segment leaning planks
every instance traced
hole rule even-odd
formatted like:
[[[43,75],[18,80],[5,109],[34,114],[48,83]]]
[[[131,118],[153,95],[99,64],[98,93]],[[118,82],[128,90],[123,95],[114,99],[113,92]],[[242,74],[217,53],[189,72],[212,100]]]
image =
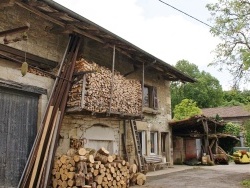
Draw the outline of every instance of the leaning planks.
[[[65,53],[65,57],[67,53],[67,61],[63,61],[62,66],[63,67],[59,69],[59,73],[54,85],[50,99],[48,105],[48,110],[46,111],[34,144],[28,161],[25,168],[18,187],[26,188],[41,187],[47,187],[48,176],[49,176],[51,162],[50,159],[52,159],[55,151],[55,146],[57,142],[64,113],[66,105],[68,95],[63,94],[68,93],[70,88],[76,59],[81,40],[79,36],[71,36],[69,44]]]
[[[83,59],[76,61],[75,72],[94,71],[85,75],[81,80],[74,84],[69,94],[69,99],[67,103],[67,107],[71,108],[75,107],[79,107],[86,110],[93,112],[100,113],[104,113],[109,112],[109,108],[111,104],[111,112],[117,113],[128,114],[140,115],[141,113],[142,95],[140,82],[137,80],[127,79],[118,72],[116,71],[114,74],[114,81],[112,84],[112,72],[108,69],[93,62],[90,62]],[[111,99],[111,86],[113,83],[113,93]]]

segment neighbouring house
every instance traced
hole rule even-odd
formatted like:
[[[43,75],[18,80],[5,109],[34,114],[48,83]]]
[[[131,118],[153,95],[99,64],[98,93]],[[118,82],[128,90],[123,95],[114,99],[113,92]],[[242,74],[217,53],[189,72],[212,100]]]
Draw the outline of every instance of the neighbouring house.
[[[215,118],[217,115],[221,118],[226,122],[230,122],[242,125],[245,121],[250,120],[250,111],[244,106],[227,106],[229,107],[224,107],[206,108],[202,109],[202,113],[206,116]]]
[[[23,0],[4,0],[0,2],[1,17],[0,30],[0,113],[1,118],[0,129],[1,140],[0,145],[0,187],[16,187],[20,179],[40,125],[45,113],[59,65],[64,60],[65,54],[71,35],[79,35],[82,39],[77,58],[77,63],[75,69],[75,78],[68,99],[66,112],[62,123],[56,155],[64,154],[69,150],[71,139],[80,139],[84,140],[84,146],[96,149],[104,147],[110,152],[125,157],[132,163],[137,159],[130,124],[131,120],[135,120],[140,139],[142,154],[147,156],[156,154],[165,157],[168,162],[173,163],[172,133],[169,124],[171,117],[170,82],[179,80],[183,82],[192,82],[196,81],[168,64],[112,33],[55,2],[48,0],[35,1]],[[29,66],[21,64],[26,61]]]
[[[181,164],[184,162],[195,159],[201,161],[203,155],[208,155],[210,159],[216,162],[225,162],[224,159],[225,155],[221,156],[225,151],[220,147],[222,142],[233,143],[233,144],[237,143],[239,139],[231,135],[219,133],[218,130],[220,127],[224,126],[224,123],[215,120],[202,115],[198,115],[182,120],[169,122],[170,127],[172,128],[173,144],[173,160],[175,164]]]
[[[206,108],[202,109],[202,112],[205,116],[214,118],[218,116],[218,117],[223,119],[223,121],[228,122],[235,123],[233,124],[243,125],[245,122],[250,120],[250,113],[249,108],[248,110],[246,106],[227,106],[229,107],[224,107]],[[240,146],[244,147],[244,137],[242,131],[239,136],[240,138]]]

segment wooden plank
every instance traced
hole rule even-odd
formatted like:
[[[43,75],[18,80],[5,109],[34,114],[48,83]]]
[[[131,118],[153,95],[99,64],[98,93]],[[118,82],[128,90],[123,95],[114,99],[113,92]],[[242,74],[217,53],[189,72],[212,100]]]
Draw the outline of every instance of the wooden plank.
[[[17,33],[23,32],[28,30],[30,27],[30,26],[28,23],[26,26],[22,26],[20,27],[7,30],[3,31],[0,32],[0,37],[1,37],[14,34]]]
[[[28,52],[26,52],[26,59],[34,61],[34,65],[35,64],[39,67],[51,68],[55,68],[58,64],[57,62],[40,57],[36,55],[32,54]],[[22,57],[24,61],[24,53],[23,51],[6,45],[0,44],[0,51],[8,52],[6,53],[12,54],[19,57]]]
[[[86,74],[84,74],[83,77],[82,90],[81,105],[81,109],[84,109],[85,105],[85,96],[87,91],[86,90]]]
[[[1,0],[0,4],[0,8],[5,8],[6,7],[13,6],[15,2],[15,0]]]
[[[45,174],[44,186],[42,187],[47,187],[48,179],[51,176],[49,176],[51,168],[51,164],[53,161],[53,154],[56,146],[55,144],[57,136],[59,125],[59,121],[61,117],[62,113],[61,115],[61,111],[59,111],[58,116],[56,120],[56,123],[54,133],[52,139],[52,145],[50,149],[48,159],[47,166]]]
[[[43,174],[43,170],[47,161],[47,159],[50,147],[49,146],[51,145],[52,137],[54,133],[55,128],[57,121],[57,119],[59,112],[57,109],[56,115],[55,115],[53,124],[52,129],[51,129],[49,138],[46,149],[43,161],[41,168],[42,170],[39,174],[38,180],[37,182],[37,186],[38,188],[41,182],[41,179]]]
[[[39,144],[38,151],[36,157],[35,163],[33,169],[31,178],[29,186],[29,188],[33,188],[34,187],[34,183],[37,173],[38,167],[40,160],[42,152],[43,146],[44,146],[43,144],[46,136],[50,121],[52,112],[54,107],[52,106],[50,106],[47,116],[44,128],[41,139]]]

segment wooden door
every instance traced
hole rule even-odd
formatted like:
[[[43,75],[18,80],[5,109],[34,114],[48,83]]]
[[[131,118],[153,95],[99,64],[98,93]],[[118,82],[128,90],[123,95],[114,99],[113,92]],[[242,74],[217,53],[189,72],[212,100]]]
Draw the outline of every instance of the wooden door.
[[[37,130],[37,122],[38,100],[38,95],[26,92],[19,91],[11,89],[0,87],[0,152],[0,187],[17,187],[20,178],[23,170],[25,166],[29,153],[32,147]]]

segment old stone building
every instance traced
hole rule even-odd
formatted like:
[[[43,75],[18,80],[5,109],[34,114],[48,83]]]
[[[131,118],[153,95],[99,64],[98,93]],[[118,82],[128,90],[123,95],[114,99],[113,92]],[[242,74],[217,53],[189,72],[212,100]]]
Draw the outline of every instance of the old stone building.
[[[173,67],[112,33],[56,3],[49,0],[38,1],[4,0],[0,2],[1,13],[0,34],[0,108],[1,113],[0,135],[1,139],[0,146],[0,187],[16,187],[20,178],[27,160],[38,129],[43,119],[53,86],[56,73],[64,55],[69,39],[69,34],[76,34],[81,36],[83,40],[78,55],[78,60],[83,59],[93,62],[111,71],[113,69],[126,80],[134,79],[144,86],[141,92],[141,112],[128,114],[106,111],[102,113],[94,113],[83,109],[73,110],[68,109],[63,120],[56,155],[66,153],[70,146],[70,138],[83,139],[85,146],[96,149],[104,147],[111,152],[127,158],[130,162],[134,161],[136,155],[130,125],[130,119],[135,120],[139,132],[143,155],[162,155],[168,161],[172,163],[172,136],[168,123],[171,118],[170,89],[169,85],[171,81],[180,80],[184,82],[194,82],[194,80],[178,71]],[[21,73],[21,64],[26,61],[29,65],[28,72],[24,77]]]
[[[210,108],[206,108],[202,109],[202,112],[205,116],[210,117],[214,117],[218,116],[224,120],[226,122],[230,122],[242,125],[247,121],[250,119],[250,113],[248,109],[244,106],[230,106],[228,107],[222,107]]]

